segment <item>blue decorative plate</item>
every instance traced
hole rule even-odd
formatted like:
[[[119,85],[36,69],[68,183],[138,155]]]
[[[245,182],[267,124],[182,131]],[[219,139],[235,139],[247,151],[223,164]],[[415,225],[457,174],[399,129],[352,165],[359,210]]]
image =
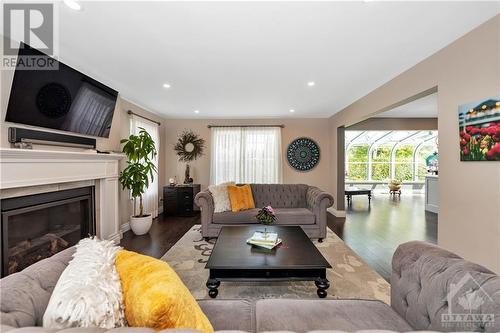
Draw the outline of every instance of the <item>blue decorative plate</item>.
[[[299,171],[309,171],[315,167],[318,163],[320,158],[320,149],[317,143],[313,140],[305,137],[301,137],[296,139],[290,143],[287,149],[287,159],[290,166]]]

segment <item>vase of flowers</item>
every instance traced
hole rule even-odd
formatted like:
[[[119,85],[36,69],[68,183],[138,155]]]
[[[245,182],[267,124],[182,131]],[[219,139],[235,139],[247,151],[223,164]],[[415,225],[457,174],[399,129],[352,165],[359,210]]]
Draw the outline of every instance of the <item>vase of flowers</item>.
[[[264,231],[264,237],[266,237],[267,233],[267,226],[270,225],[275,222],[276,218],[276,216],[274,212],[274,209],[269,205],[268,205],[259,210],[256,216],[257,220],[262,224],[265,226]]]

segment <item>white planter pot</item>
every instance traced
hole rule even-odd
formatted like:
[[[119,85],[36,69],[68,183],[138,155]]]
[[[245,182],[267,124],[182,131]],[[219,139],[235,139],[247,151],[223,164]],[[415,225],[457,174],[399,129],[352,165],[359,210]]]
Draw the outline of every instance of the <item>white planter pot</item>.
[[[151,214],[146,216],[141,217],[137,217],[131,216],[130,221],[130,225],[131,229],[135,235],[143,235],[147,233],[149,231],[152,224],[152,216]]]

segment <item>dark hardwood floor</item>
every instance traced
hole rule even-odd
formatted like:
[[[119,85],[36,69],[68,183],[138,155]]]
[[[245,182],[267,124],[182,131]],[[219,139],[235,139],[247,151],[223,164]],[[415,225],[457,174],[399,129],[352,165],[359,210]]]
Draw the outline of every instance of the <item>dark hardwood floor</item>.
[[[437,243],[437,235],[438,215],[425,211],[424,195],[416,194],[412,195],[403,193],[400,198],[396,197],[390,197],[389,194],[376,193],[372,196],[371,206],[365,196],[354,196],[352,205],[346,209],[346,218],[338,218],[331,216],[328,222],[329,227],[343,239],[345,243],[359,255],[386,280],[390,279],[392,255],[399,244],[412,240],[420,240],[432,243]]]
[[[402,195],[400,199],[391,199],[388,194],[377,194],[373,195],[370,207],[366,196],[355,196],[351,207],[347,208],[347,218],[337,218],[329,214],[328,225],[350,247],[384,278],[388,281],[390,276],[392,255],[399,244],[412,240],[421,240],[433,243],[437,242],[437,214],[424,212],[424,195]],[[125,233],[120,245],[127,249],[155,257],[160,258],[194,225],[200,223],[199,215],[192,217],[167,217],[161,214],[154,222],[149,234],[141,236],[136,236],[130,231]]]
[[[200,224],[200,219],[199,214],[192,217],[179,217],[165,216],[161,213],[153,222],[150,232],[148,234],[139,236],[134,235],[132,231],[127,231],[120,243],[121,246],[128,250],[137,252],[157,258],[162,257],[194,224]]]

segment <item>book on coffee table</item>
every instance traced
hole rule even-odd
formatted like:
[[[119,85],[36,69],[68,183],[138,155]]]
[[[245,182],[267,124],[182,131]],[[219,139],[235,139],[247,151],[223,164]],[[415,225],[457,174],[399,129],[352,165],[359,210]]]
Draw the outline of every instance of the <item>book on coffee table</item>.
[[[278,245],[282,242],[282,240],[278,238],[278,234],[273,232],[269,232],[265,233],[260,231],[255,231],[251,238],[247,239],[247,243],[253,245],[261,247],[268,249],[272,249]]]

